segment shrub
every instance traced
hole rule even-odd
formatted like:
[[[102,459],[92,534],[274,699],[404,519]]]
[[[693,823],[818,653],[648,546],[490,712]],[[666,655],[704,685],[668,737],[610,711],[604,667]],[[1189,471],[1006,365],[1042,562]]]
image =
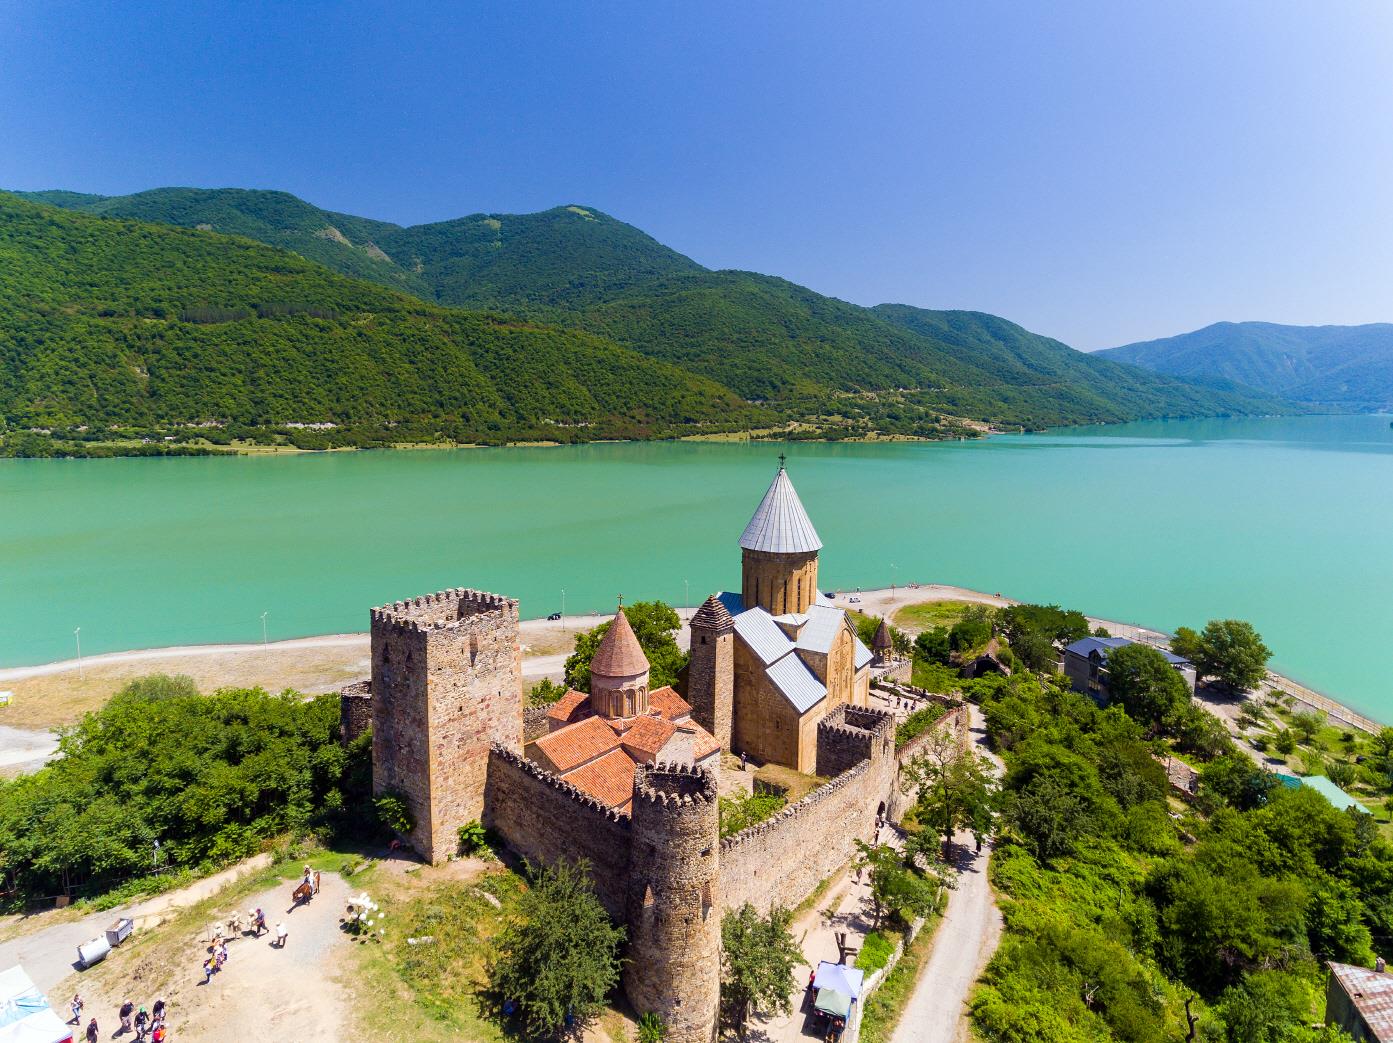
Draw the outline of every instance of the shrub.
[[[887,965],[894,951],[894,943],[880,931],[873,930],[866,935],[854,965],[869,975]]]
[[[378,819],[385,827],[399,834],[409,834],[415,827],[414,819],[401,796],[391,791],[378,795],[373,802]]]
[[[458,831],[459,845],[459,852],[466,856],[481,856],[486,857],[492,854],[492,838],[489,833],[477,819],[460,827]]]
[[[652,1012],[647,1012],[640,1017],[637,1023],[639,1043],[663,1043],[668,1034],[667,1026],[658,1015]]]

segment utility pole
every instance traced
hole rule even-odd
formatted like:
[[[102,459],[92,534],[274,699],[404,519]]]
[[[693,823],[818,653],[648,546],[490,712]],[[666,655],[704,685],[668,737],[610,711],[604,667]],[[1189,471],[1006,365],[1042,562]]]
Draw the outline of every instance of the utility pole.
[[[565,631],[565,605],[566,593],[564,587],[561,590],[561,623],[563,634]]]
[[[84,677],[82,656],[80,642],[80,626],[74,629],[74,633],[76,644],[80,680]]]
[[[897,577],[896,567],[894,563],[891,563],[892,574],[891,601],[894,601],[896,587]]]
[[[267,611],[263,611],[261,614],[261,620],[263,632],[263,645],[265,648],[268,644],[267,631]]]
[[[689,583],[688,579],[684,579],[684,609],[690,611],[690,604]]]

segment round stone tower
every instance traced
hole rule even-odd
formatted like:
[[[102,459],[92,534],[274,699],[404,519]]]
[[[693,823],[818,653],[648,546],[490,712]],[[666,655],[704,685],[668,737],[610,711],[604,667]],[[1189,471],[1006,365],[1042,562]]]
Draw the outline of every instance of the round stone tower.
[[[590,692],[592,706],[597,713],[607,718],[629,718],[649,713],[648,697],[650,674],[650,665],[621,606],[592,658]]]
[[[720,909],[716,898],[719,845],[716,778],[705,769],[668,765],[639,765],[635,775],[632,809],[631,858],[628,901],[629,949],[624,974],[625,991],[638,1014],[655,1013],[668,1027],[668,1043],[711,1043],[716,1033],[720,976]]]
[[[740,538],[742,553],[742,596],[745,608],[761,607],[773,615],[805,612],[817,597],[818,553],[822,544],[788,477],[781,458],[779,471]]]

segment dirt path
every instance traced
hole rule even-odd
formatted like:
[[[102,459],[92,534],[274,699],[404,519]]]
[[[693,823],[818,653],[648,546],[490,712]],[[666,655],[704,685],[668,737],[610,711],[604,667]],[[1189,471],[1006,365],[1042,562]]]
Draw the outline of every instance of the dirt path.
[[[133,959],[105,964],[65,982],[50,998],[65,1003],[75,989],[83,993],[89,1016],[97,1016],[104,1040],[118,1027],[116,1011],[123,999],[148,1006],[160,996],[170,1005],[169,1024],[173,1037],[190,1040],[237,1039],[295,1040],[299,1043],[330,1043],[342,1039],[351,996],[338,974],[342,954],[352,942],[339,925],[351,889],[337,874],[324,873],[320,892],[311,903],[287,913],[289,881],[244,899],[244,911],[261,906],[273,931],[258,938],[246,935],[228,942],[229,957],[223,969],[205,986],[200,965],[207,955],[206,931],[184,941],[174,952],[169,945],[131,954]],[[275,924],[284,921],[289,929],[285,949],[271,947]]]
[[[989,841],[980,853],[975,853],[971,833],[959,833],[956,838],[959,875],[957,888],[951,892],[944,917],[935,934],[929,955],[892,1039],[892,1043],[961,1043],[969,1039],[966,1003],[974,983],[1000,943],[1003,922],[988,880],[988,864],[992,846]],[[990,757],[1000,772],[1001,762],[985,748],[985,724],[978,707],[970,705],[972,734],[979,751]]]

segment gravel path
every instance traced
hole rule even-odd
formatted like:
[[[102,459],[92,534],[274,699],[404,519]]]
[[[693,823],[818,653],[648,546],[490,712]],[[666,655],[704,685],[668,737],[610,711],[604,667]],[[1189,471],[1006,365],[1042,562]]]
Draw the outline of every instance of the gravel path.
[[[891,1043],[958,1043],[969,1039],[966,1004],[971,988],[1000,942],[1003,922],[988,880],[988,863],[992,845],[989,841],[980,853],[975,853],[971,833],[958,833],[955,845],[960,873],[956,890],[951,891],[945,915],[935,934],[930,952]],[[979,709],[970,704],[972,736],[980,751],[990,757],[1000,771],[1000,761],[985,748],[985,724]]]

